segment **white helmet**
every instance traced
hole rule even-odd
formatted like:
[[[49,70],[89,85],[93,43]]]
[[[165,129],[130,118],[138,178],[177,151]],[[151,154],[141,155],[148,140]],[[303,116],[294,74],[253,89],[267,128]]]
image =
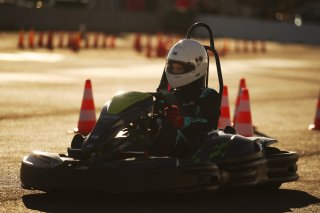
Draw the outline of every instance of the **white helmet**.
[[[184,39],[175,44],[170,50],[167,56],[167,60],[165,68],[166,77],[171,87],[175,88],[179,87],[184,86],[193,82],[206,75],[208,67],[208,57],[207,52],[203,46],[203,45],[196,41],[192,39]]]

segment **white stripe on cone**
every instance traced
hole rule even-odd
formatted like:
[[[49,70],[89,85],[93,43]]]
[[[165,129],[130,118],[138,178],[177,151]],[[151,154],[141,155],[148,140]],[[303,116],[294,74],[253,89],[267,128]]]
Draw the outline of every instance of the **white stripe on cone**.
[[[236,125],[236,127],[235,128],[238,134],[248,137],[250,137],[254,135],[253,128],[251,124],[240,123],[242,124],[238,125],[240,124]]]
[[[250,102],[249,93],[248,89],[242,89],[242,94],[240,100],[239,107],[236,118],[235,124],[235,128],[238,133],[239,134],[245,136],[253,136],[254,134],[253,130],[252,119],[250,106]],[[245,114],[249,116],[245,118],[241,117]],[[244,122],[243,120],[248,120],[248,122]]]
[[[89,134],[92,129],[93,129],[96,122],[96,116],[92,91],[91,81],[88,78],[85,83],[85,87],[80,111],[80,115],[78,123],[78,125],[76,132],[85,135]]]
[[[241,97],[242,89],[246,88],[246,82],[244,78],[241,78],[239,84],[238,92],[237,97],[235,104],[234,112],[233,121],[233,125],[235,125],[237,113],[238,113],[240,102]]]
[[[96,115],[95,110],[82,110],[80,114],[80,116],[79,120],[84,121],[89,121],[96,120],[95,117],[96,119]]]
[[[92,90],[90,89],[85,89],[83,97],[83,100],[92,100],[93,99]]]

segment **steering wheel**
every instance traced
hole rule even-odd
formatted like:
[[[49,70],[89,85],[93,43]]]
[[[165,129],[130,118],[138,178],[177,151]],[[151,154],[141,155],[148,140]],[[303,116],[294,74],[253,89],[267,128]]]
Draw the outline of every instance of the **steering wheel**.
[[[181,112],[182,115],[184,115],[183,109],[180,102],[177,99],[173,94],[173,93],[167,90],[163,89],[158,89],[157,92],[151,93],[150,94],[156,99],[155,102],[154,110],[156,114],[162,115],[165,108],[168,107],[175,105],[178,107]]]

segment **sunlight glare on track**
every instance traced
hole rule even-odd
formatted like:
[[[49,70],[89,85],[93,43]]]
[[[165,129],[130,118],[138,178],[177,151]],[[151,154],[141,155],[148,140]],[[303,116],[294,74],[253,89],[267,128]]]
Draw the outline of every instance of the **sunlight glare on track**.
[[[16,53],[0,53],[0,60],[7,61],[30,61],[39,62],[56,63],[64,60],[65,57],[63,55],[55,53],[44,53],[24,52],[18,52]]]

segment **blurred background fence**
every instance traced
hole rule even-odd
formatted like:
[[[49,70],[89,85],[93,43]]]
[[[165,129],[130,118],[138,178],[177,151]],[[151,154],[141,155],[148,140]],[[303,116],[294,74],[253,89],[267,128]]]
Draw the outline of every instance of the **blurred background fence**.
[[[99,31],[107,33],[136,32],[154,33],[158,32],[185,33],[187,28],[194,22],[201,21],[208,23],[214,30],[217,37],[229,37],[242,39],[271,40],[276,41],[315,44],[320,45],[320,2],[313,0],[262,0],[258,1],[252,0],[163,0],[159,1],[155,0],[0,0],[0,30],[16,30],[33,28],[35,30],[78,30]]]

